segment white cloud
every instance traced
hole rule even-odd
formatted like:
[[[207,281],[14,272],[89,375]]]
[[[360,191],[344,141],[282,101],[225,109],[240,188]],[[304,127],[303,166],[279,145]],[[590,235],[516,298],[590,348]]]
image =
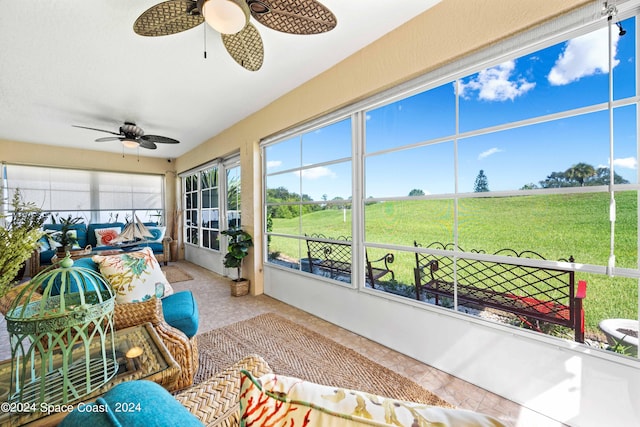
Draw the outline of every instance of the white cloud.
[[[624,158],[614,159],[613,165],[617,167],[627,169],[634,169],[634,171],[637,167],[637,159],[634,157],[626,157],[628,158]]]
[[[478,73],[477,77],[466,83],[460,83],[460,95],[466,99],[470,96],[468,92],[477,91],[479,100],[498,101],[512,100],[522,95],[531,90],[536,86],[535,82],[529,82],[525,78],[521,77],[514,78],[513,74],[515,69],[515,61],[508,61],[494,67],[486,69]]]
[[[563,51],[556,61],[548,76],[548,81],[553,85],[565,85],[586,76],[608,73],[608,28],[601,29],[576,38],[568,41]],[[612,32],[613,49],[612,53],[614,59],[617,52],[617,44],[619,37],[617,30]],[[613,60],[612,67],[618,66],[619,60]]]
[[[321,167],[317,167],[309,169],[305,169],[301,171],[302,177],[306,179],[313,180],[319,179],[325,177],[335,178],[336,174],[328,168],[320,166]],[[300,172],[297,171],[292,173],[296,174],[294,175],[300,176]]]
[[[276,160],[272,160],[274,161],[267,161],[267,168],[274,168],[279,166],[282,165],[282,161]]]
[[[479,160],[481,160],[492,155],[504,151],[500,149],[495,147],[494,147],[479,154],[478,159]]]

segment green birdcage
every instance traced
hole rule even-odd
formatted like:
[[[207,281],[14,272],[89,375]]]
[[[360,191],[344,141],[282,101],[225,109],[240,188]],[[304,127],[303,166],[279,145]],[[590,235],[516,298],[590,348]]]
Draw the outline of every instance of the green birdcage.
[[[7,327],[10,337],[12,363],[9,401],[33,404],[66,404],[94,392],[110,380],[118,370],[114,338],[113,314],[115,298],[108,284],[102,276],[91,269],[75,266],[68,255],[57,264],[35,276],[14,301],[6,316]],[[33,301],[36,294],[42,294],[41,299]]]

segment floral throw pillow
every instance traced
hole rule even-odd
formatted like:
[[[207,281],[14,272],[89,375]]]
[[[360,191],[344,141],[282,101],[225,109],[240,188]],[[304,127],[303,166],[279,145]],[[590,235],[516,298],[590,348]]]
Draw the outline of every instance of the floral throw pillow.
[[[139,251],[105,256],[95,255],[91,258],[99,265],[100,271],[110,284],[116,296],[116,303],[138,302],[147,300],[155,296],[160,297],[174,293],[151,249],[147,247]]]
[[[103,228],[95,229],[96,242],[98,247],[103,246],[112,246],[112,240],[118,236],[121,232],[121,227],[109,227],[107,228]]]
[[[265,425],[300,426],[310,427],[323,426],[395,426],[403,427],[424,426],[497,427],[504,426],[501,422],[491,417],[471,411],[446,408],[391,399],[364,392],[321,385],[295,378],[272,374],[268,374],[256,379],[248,372],[243,370],[241,374],[240,410],[242,427]]]

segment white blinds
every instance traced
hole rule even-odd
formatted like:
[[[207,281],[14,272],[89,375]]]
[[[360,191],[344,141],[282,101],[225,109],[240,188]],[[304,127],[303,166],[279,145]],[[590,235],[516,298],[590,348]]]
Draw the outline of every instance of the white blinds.
[[[90,211],[147,210],[163,210],[163,175],[154,175],[134,174],[27,166],[6,164],[4,173],[6,196],[10,201],[15,190],[19,188],[25,200],[32,202],[46,211]]]

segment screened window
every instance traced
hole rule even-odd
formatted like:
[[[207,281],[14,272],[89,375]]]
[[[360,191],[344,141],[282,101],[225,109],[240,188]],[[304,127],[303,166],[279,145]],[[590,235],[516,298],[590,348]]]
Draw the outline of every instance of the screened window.
[[[125,222],[137,215],[142,221],[160,223],[164,221],[164,177],[160,175],[137,174],[14,165],[4,165],[5,187],[8,191],[4,194],[11,198],[14,190],[19,189],[26,201],[33,202],[51,215],[64,217],[71,216],[83,218],[85,223],[111,222]]]
[[[269,262],[289,268],[307,270],[324,276],[324,272],[310,267],[307,240],[313,238],[341,242],[346,249],[344,260],[350,263],[351,255],[352,158],[351,147],[352,120],[347,118],[310,129],[266,147],[264,153],[267,212],[268,256]],[[351,277],[347,274],[332,277],[345,282],[351,282]]]
[[[616,26],[603,19],[601,28],[504,59],[500,63],[462,75],[452,63],[448,79],[439,72],[431,83],[425,76],[411,92],[402,87],[402,97],[390,91],[385,101],[378,97],[346,109],[352,119],[328,125],[316,120],[314,130],[343,130],[343,134],[323,141],[324,152],[311,155],[305,141],[324,135],[301,128],[300,132],[263,142],[269,263],[347,281],[330,275],[331,266],[316,263],[332,258],[329,254],[316,261],[308,250],[309,235],[322,235],[326,243],[362,230],[363,239],[349,242],[350,255],[360,252],[365,256],[347,258],[352,270],[368,271],[359,285],[449,309],[562,337],[570,337],[570,331],[506,313],[496,313],[479,304],[460,303],[457,298],[464,268],[472,260],[495,263],[505,258],[528,258],[525,263],[544,270],[570,260],[577,279],[589,283],[584,305],[587,337],[604,349],[608,346],[597,324],[607,318],[638,319],[638,176],[637,75],[636,17],[620,22],[627,34],[621,37]],[[416,265],[420,255],[440,256],[443,264],[460,266],[452,269],[450,299],[416,294]],[[387,260],[394,272],[370,284],[367,261]],[[352,194],[362,194],[361,200],[341,196],[342,185],[352,185]],[[315,190],[314,182],[321,183],[323,190]]]

